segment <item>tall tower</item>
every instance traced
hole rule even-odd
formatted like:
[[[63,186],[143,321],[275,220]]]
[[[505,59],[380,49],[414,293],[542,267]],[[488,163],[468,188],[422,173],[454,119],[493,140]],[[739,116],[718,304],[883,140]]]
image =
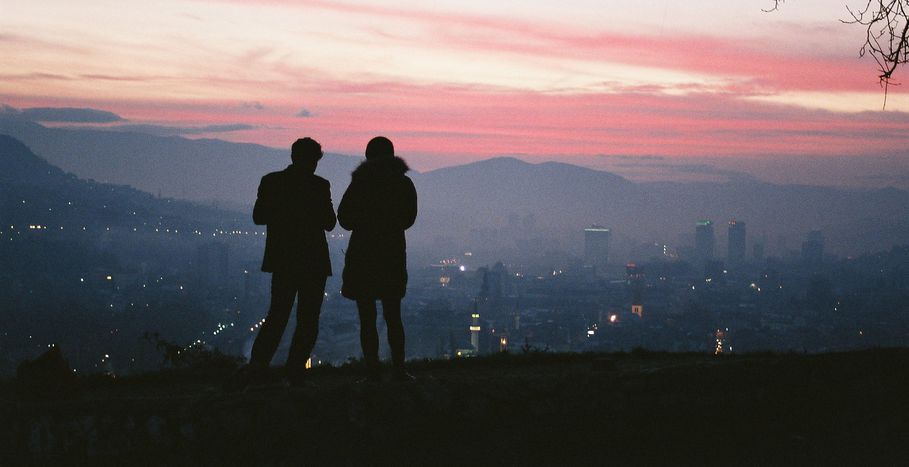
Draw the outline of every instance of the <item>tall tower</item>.
[[[478,312],[475,309],[471,316],[472,320],[469,328],[471,336],[471,344],[475,351],[479,352],[479,337],[481,330],[481,328],[479,320],[480,316]]]
[[[695,251],[698,261],[708,261],[713,259],[715,248],[715,238],[713,224],[712,220],[701,220],[696,223],[695,240]]]
[[[746,224],[743,222],[739,222],[733,219],[729,221],[728,225],[727,248],[727,261],[731,264],[736,265],[744,262],[746,254]]]
[[[611,230],[599,225],[594,225],[589,228],[584,229],[585,245],[584,252],[585,266],[593,266],[598,273],[603,273],[606,269],[608,261],[609,247],[609,243],[611,235]]]
[[[634,263],[628,263],[626,266],[626,282],[630,289],[632,298],[631,313],[639,317],[643,317],[643,302],[642,300],[643,290],[646,284],[645,278],[643,270]]]

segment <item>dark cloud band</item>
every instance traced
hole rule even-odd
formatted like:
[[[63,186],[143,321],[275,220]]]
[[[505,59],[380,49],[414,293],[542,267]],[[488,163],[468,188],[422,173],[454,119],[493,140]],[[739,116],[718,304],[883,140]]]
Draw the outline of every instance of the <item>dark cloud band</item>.
[[[90,123],[111,123],[125,120],[118,115],[112,112],[88,108],[47,108],[29,108],[18,110],[18,116],[25,119],[40,122]]]

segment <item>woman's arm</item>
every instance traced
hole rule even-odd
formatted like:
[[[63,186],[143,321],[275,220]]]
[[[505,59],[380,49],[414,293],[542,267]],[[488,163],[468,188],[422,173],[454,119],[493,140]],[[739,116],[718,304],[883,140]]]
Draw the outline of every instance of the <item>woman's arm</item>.
[[[343,228],[350,231],[356,228],[362,218],[362,212],[363,208],[359,193],[360,190],[357,183],[352,181],[345,192],[339,205],[337,213],[337,222]]]

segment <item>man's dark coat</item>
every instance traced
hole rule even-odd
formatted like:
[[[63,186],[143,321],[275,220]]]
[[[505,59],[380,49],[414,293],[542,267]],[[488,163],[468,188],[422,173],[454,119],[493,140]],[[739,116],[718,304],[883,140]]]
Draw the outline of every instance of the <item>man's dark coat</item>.
[[[253,221],[259,225],[267,225],[267,236],[262,271],[269,272],[285,272],[317,277],[332,276],[331,264],[325,232],[333,229],[336,223],[328,181],[297,165],[291,165],[285,170],[267,174],[261,180],[253,213]]]

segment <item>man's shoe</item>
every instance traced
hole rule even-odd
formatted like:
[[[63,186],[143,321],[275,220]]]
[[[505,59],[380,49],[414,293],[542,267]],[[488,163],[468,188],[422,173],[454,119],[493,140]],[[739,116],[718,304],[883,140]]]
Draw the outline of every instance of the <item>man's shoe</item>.
[[[224,389],[229,392],[237,392],[246,390],[251,384],[260,383],[268,378],[268,368],[264,368],[259,366],[247,364],[237,369],[225,384]]]

